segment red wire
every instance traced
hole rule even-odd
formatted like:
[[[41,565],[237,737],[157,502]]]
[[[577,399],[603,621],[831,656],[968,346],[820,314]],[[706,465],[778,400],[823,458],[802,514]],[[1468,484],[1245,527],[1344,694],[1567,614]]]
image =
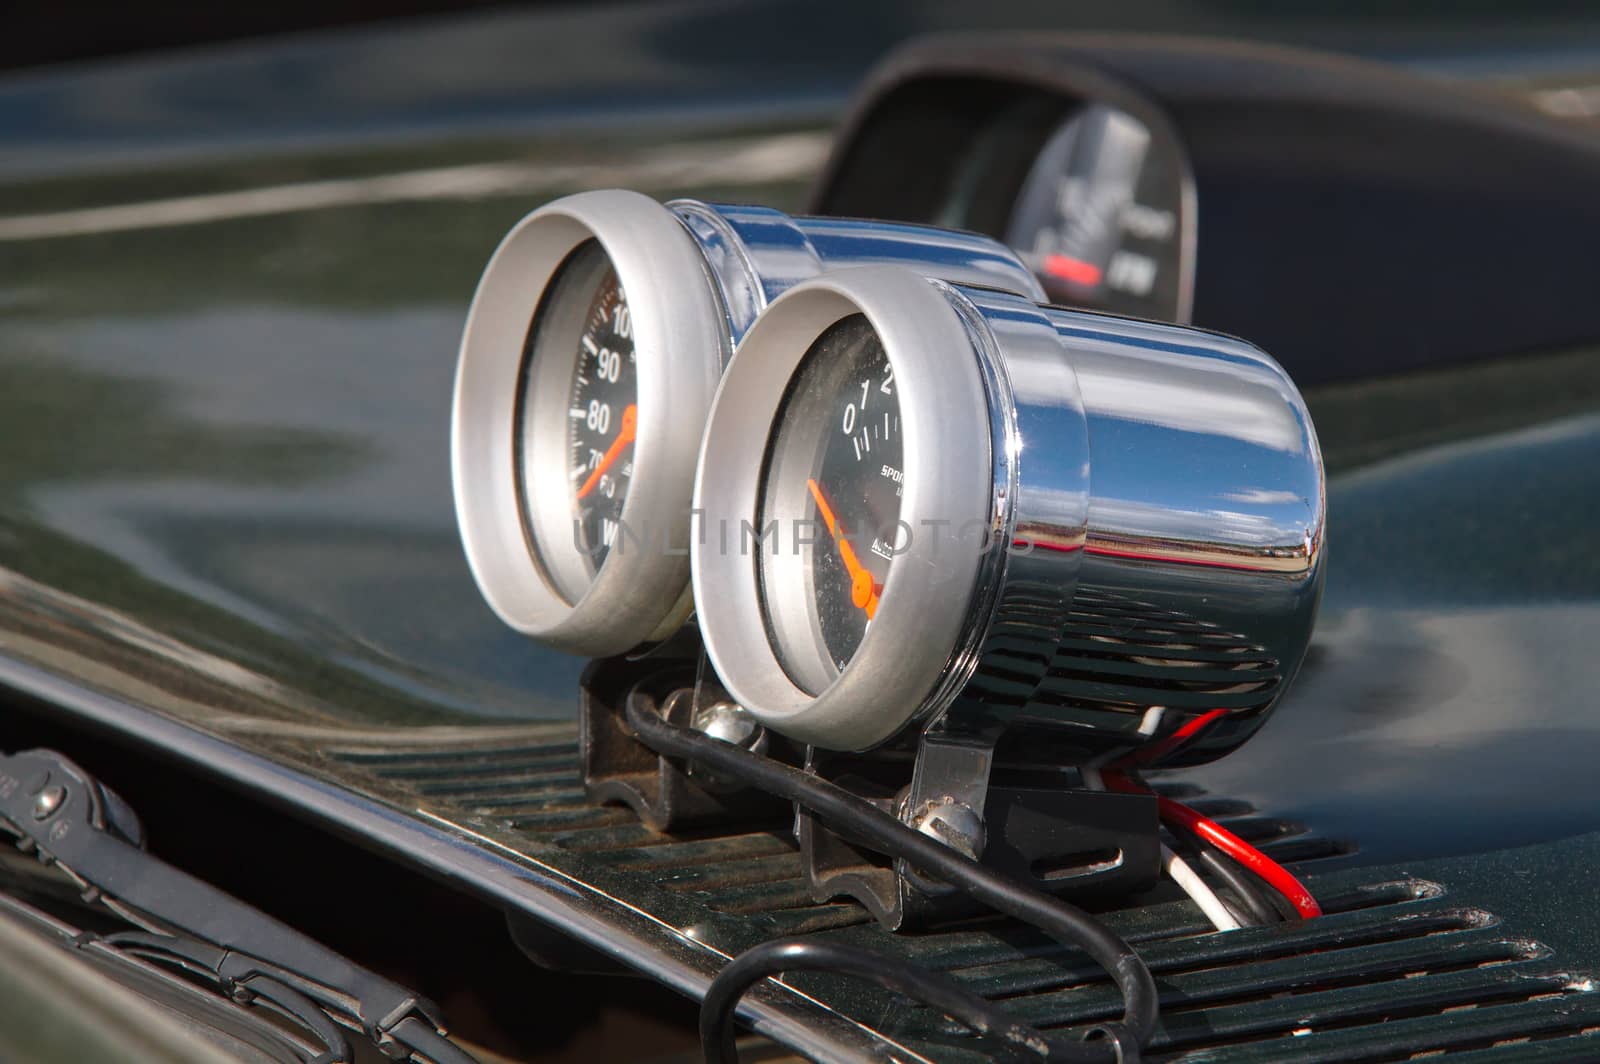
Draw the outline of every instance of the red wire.
[[[1157,795],[1160,818],[1187,829],[1214,846],[1264,880],[1287,899],[1301,916],[1308,919],[1322,916],[1322,910],[1312,894],[1299,880],[1275,861],[1218,823],[1175,800]],[[1127,793],[1155,793],[1115,771],[1104,771],[1101,777],[1109,788]]]
[[[1151,764],[1184,745],[1217,720],[1227,715],[1230,710],[1218,708],[1210,710],[1188,721],[1164,739],[1141,749],[1120,760],[1116,765],[1144,765]]]

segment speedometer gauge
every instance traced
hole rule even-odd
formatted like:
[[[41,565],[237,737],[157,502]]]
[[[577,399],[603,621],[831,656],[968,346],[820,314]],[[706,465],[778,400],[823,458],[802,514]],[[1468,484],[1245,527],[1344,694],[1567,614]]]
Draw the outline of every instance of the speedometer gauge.
[[[867,750],[916,725],[984,735],[1016,723],[1055,725],[1091,751],[1135,747],[1166,735],[1200,712],[1229,711],[1186,755],[1200,761],[1231,749],[1258,728],[1294,674],[1305,651],[1321,588],[1323,477],[1317,442],[1301,398],[1278,364],[1246,343],[1194,330],[1043,307],[1009,294],[930,281],[895,267],[838,271],[796,286],[769,307],[743,341],[719,389],[702,448],[694,500],[707,527],[693,547],[693,581],[706,650],[731,696],[765,724],[799,741],[834,750]]]
[[[508,624],[557,646],[587,653],[613,653],[673,633],[687,617],[687,498],[702,422],[731,342],[696,243],[670,212],[642,195],[610,193],[561,200],[529,215],[502,243],[480,283],[465,333],[457,378],[453,457],[458,521],[475,577],[488,602]]]

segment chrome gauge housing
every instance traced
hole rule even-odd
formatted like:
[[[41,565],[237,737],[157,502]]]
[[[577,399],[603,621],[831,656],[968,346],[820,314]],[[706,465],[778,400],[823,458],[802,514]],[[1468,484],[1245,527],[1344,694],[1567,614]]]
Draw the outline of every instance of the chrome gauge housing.
[[[985,237],[912,225],[794,217],[766,208],[713,206],[689,200],[664,205],[636,193],[613,190],[564,197],[528,215],[506,236],[487,266],[469,312],[458,364],[452,432],[453,479],[458,522],[471,570],[487,602],[509,626],[560,648],[600,657],[671,635],[689,617],[690,506],[696,457],[717,381],[734,345],[773,298],[799,281],[842,266],[895,262],[923,274],[1042,297],[1034,276],[1007,248]]]
[[[1324,521],[1323,470],[1315,433],[1298,391],[1274,360],[1244,342],[1196,330],[1043,307],[1011,294],[930,280],[899,268],[841,270],[796,286],[770,306],[744,339],[721,384],[702,448],[694,502],[703,522],[691,563],[700,628],[713,664],[732,696],[772,729],[824,749],[861,751],[925,726],[990,734],[1018,724],[1055,726],[1093,753],[1133,747],[1167,735],[1191,715],[1222,707],[1230,712],[1184,752],[1188,761],[1220,756],[1254,733],[1291,679],[1305,652],[1320,596]],[[852,464],[855,446],[839,447],[868,411],[882,422],[886,394],[871,387],[892,377],[895,460]],[[880,345],[886,369],[829,341],[843,327]],[[847,604],[862,611],[852,640],[830,639],[824,617]],[[818,362],[847,356],[866,370],[825,372]]]

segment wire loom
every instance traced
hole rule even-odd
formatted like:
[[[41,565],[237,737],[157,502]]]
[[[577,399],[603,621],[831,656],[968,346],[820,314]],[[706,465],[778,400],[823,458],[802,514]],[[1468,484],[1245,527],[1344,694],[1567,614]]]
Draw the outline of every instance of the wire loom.
[[[710,985],[701,1011],[701,1037],[706,1059],[714,1064],[736,1063],[733,1018],[743,994],[762,978],[794,970],[826,970],[869,980],[934,1007],[978,1033],[994,1037],[1053,1061],[1136,1061],[1157,1025],[1159,1006],[1151,973],[1132,947],[1084,911],[1007,878],[904,825],[898,819],[824,779],[663,720],[649,700],[632,693],[626,700],[626,719],[641,741],[658,753],[687,759],[806,808],[858,842],[929,873],[1001,912],[1037,926],[1065,944],[1083,949],[1112,976],[1126,1003],[1121,1021],[1088,1029],[1079,1041],[1052,1037],[1017,1021],[947,978],[867,950],[797,939],[767,942],[736,957]],[[1317,900],[1291,873],[1227,830],[1178,802],[1161,797],[1162,819],[1235,894],[1241,919],[1235,926],[1321,916]],[[1131,758],[1104,772],[1086,769],[1086,780],[1115,791],[1151,793],[1135,773],[1141,759]],[[1166,741],[1173,747],[1185,744],[1226,713],[1220,710],[1201,716]],[[1259,889],[1257,876],[1271,891]]]
[[[642,742],[663,755],[687,758],[721,774],[799,804],[864,845],[909,862],[924,873],[960,888],[985,905],[1039,928],[1066,945],[1083,950],[1107,971],[1125,998],[1120,1021],[1089,1028],[1080,1039],[1055,1038],[987,1011],[979,1012],[965,991],[948,980],[897,961],[859,950],[833,955],[837,968],[906,992],[938,993],[930,1004],[950,1006],[952,1018],[1052,1061],[1088,1064],[1136,1062],[1158,1023],[1159,1001],[1151,971],[1128,943],[1084,911],[1003,876],[915,830],[845,790],[792,767],[665,721],[649,707],[648,700],[634,693],[626,701],[626,719]],[[731,1020],[741,993],[761,977],[783,971],[786,958],[802,967],[826,967],[820,954],[785,953],[782,943],[754,948],[727,966],[709,988],[700,1029],[707,1061],[724,1064],[736,1061]]]

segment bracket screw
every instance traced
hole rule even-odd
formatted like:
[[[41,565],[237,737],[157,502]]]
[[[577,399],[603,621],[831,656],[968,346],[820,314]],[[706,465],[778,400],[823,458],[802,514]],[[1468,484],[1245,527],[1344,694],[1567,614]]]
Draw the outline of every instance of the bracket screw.
[[[726,700],[718,700],[695,708],[689,722],[691,728],[719,741],[756,753],[764,753],[768,744],[768,736],[764,727],[739,704]],[[711,791],[736,790],[740,787],[735,781],[725,780],[691,760],[688,765],[688,775],[703,787]]]
[[[696,709],[690,723],[693,728],[701,733],[731,745],[747,749],[755,749],[765,738],[764,730],[758,721],[739,704],[721,699]]]
[[[40,792],[35,799],[32,812],[35,819],[41,821],[47,819],[59,809],[65,800],[66,792],[64,788],[58,785],[48,787]]]
[[[982,817],[972,808],[952,797],[946,797],[925,802],[919,811],[909,817],[910,826],[969,858],[978,859],[985,845],[985,825]],[[951,893],[954,888],[906,862],[897,862],[906,881],[917,890],[935,896]]]
[[[984,821],[972,808],[952,798],[947,797],[927,803],[911,823],[918,831],[935,839],[968,857],[976,859],[983,850],[985,839]]]

